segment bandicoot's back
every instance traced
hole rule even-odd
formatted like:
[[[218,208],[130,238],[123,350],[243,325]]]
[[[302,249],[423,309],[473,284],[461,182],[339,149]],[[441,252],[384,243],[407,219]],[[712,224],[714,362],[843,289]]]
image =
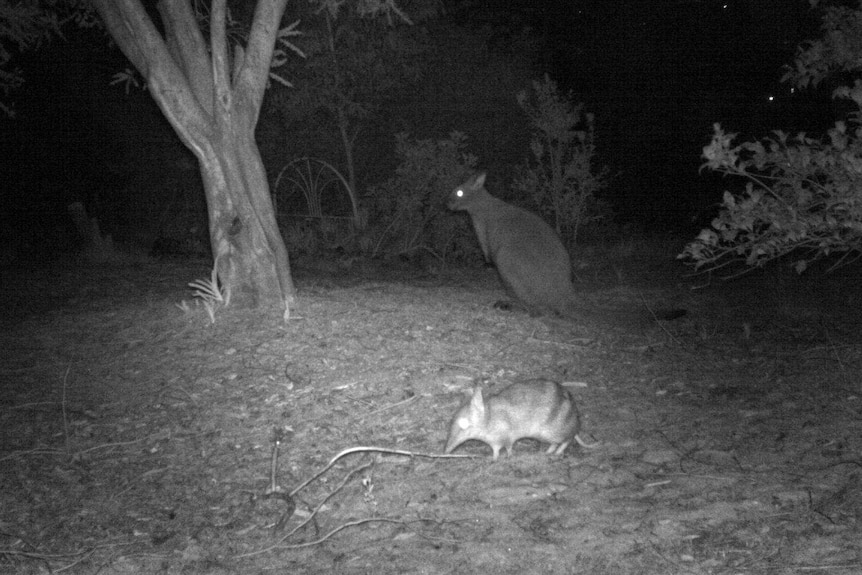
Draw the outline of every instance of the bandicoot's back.
[[[571,265],[569,254],[552,228],[537,215],[506,203],[490,195],[484,187],[486,174],[479,173],[454,190],[450,197],[449,209],[467,211],[472,220],[477,237],[486,259],[494,263],[503,282],[510,294],[534,312],[567,315],[571,313],[575,298],[571,282]]]

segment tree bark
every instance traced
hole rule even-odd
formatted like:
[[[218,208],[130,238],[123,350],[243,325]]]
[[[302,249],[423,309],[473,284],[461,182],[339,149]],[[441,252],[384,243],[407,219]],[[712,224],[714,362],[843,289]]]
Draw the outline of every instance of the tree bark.
[[[94,5],[120,48],[147,81],[151,94],[183,142],[199,160],[207,200],[211,245],[216,269],[229,303],[245,307],[280,306],[284,319],[288,318],[295,295],[287,250],[277,226],[266,174],[254,136],[277,32],[287,0],[259,0],[246,49],[235,47],[232,59],[225,32],[226,0],[213,0],[210,17],[210,45],[208,50],[188,0],[161,0],[158,5],[165,33],[161,35],[138,0],[93,0]]]

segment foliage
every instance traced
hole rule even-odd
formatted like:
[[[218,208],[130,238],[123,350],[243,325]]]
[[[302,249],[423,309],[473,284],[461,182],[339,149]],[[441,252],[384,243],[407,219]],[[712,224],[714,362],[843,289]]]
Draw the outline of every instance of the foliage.
[[[793,66],[787,68],[783,81],[789,81],[801,88],[819,85],[822,81],[844,72],[856,73],[862,69],[860,58],[862,54],[862,10],[841,6],[828,6],[823,12],[820,38],[805,42],[798,49]],[[835,91],[834,96],[848,98],[862,107],[862,85],[857,79],[852,86],[841,86]],[[816,0],[809,0],[815,5],[820,3]]]
[[[421,140],[411,139],[407,133],[401,133],[396,136],[396,153],[400,161],[394,176],[371,190],[373,205],[370,217],[375,238],[372,253],[409,254],[417,250],[425,250],[443,259],[453,247],[459,251],[463,245],[462,240],[469,240],[469,230],[461,219],[451,217],[446,211],[446,198],[457,185],[466,179],[477,163],[477,158],[467,152],[466,135],[453,131],[448,138],[440,140],[425,139]]]
[[[299,42],[305,58],[289,70],[295,88],[278,94],[276,105],[285,119],[307,124],[314,130],[306,139],[325,141],[324,148],[328,150],[341,149],[341,159],[330,155],[325,159],[338,165],[345,174],[352,193],[357,187],[355,151],[358,135],[379,112],[385,100],[397,90],[418,77],[418,66],[414,58],[420,50],[408,27],[382,26],[358,13],[344,13],[336,19],[330,10],[320,10],[306,18],[303,38]],[[322,155],[323,151],[303,148],[300,155]]]
[[[553,218],[557,232],[574,244],[582,225],[603,215],[595,194],[606,185],[607,169],[597,169],[594,165],[595,143],[594,116],[583,111],[583,103],[573,104],[570,95],[561,95],[555,82],[546,75],[542,81],[534,81],[532,93],[522,91],[517,96],[518,103],[527,116],[534,131],[530,146],[533,157],[514,184],[514,188],[533,197],[540,211]]]
[[[196,298],[195,302],[201,301],[213,325],[215,322],[216,311],[223,307],[229,306],[230,300],[230,290],[229,286],[221,286],[218,279],[218,258],[217,256],[209,279],[199,279],[188,284],[189,287],[194,288],[193,296]],[[184,300],[179,308],[187,312],[189,309]]]
[[[293,87],[291,80],[274,71],[284,66],[294,56],[305,58],[305,54],[295,43],[297,38],[304,34],[298,28],[301,21],[295,20],[284,27],[279,28],[270,64],[269,79],[288,87]],[[245,46],[249,39],[249,24],[236,17],[231,9],[227,6],[225,15],[224,30],[227,40],[231,46],[237,47]],[[199,28],[206,39],[210,41],[212,7],[210,0],[192,0],[192,8]],[[252,6],[248,4],[237,4],[238,8],[248,10]],[[119,81],[126,80],[121,77]]]
[[[24,76],[20,69],[12,67],[13,52],[21,52],[32,49],[37,49],[55,36],[60,36],[63,23],[67,20],[73,20],[81,27],[88,27],[92,25],[92,12],[76,1],[69,1],[60,7],[57,0],[26,0],[14,2],[10,0],[0,0],[0,92],[3,96],[0,100],[0,113],[10,117],[14,117],[14,109],[7,101],[12,92],[24,83]]]
[[[862,251],[862,126],[837,122],[825,142],[801,135],[791,138],[782,132],[770,139],[733,145],[734,134],[725,134],[717,124],[712,142],[703,149],[709,169],[749,179],[744,192],[738,196],[725,191],[722,209],[710,228],[702,230],[696,241],[688,245],[681,256],[691,258],[697,267],[718,268],[740,259],[750,266],[758,266],[798,249],[802,250],[796,264],[797,271],[803,271],[812,260],[838,252]]]
[[[304,114],[323,109],[334,115],[340,110],[354,118],[365,118],[374,112],[385,95],[407,77],[417,74],[417,67],[406,68],[413,48],[402,28],[383,28],[354,14],[345,14],[334,22],[325,11],[324,16],[308,24],[299,45],[306,58],[291,70],[293,74],[302,81],[288,96],[287,103],[298,113]]]
[[[726,134],[716,123],[712,142],[703,149],[704,167],[748,180],[744,192],[737,194],[725,191],[720,213],[678,257],[691,260],[696,268],[718,269],[739,260],[750,267],[757,266],[794,252],[795,269],[801,274],[814,260],[837,253],[843,254],[836,265],[846,261],[848,256],[862,252],[862,115],[858,110],[846,121],[837,121],[825,138],[817,139],[802,133],[792,137],[780,131],[766,140],[733,144],[734,134]],[[799,87],[814,85],[835,74],[862,71],[862,11],[832,6],[825,11],[823,19],[823,37],[800,46],[793,68],[784,77]],[[852,87],[846,85],[836,89],[833,96],[852,100],[862,110],[862,85],[858,79]]]

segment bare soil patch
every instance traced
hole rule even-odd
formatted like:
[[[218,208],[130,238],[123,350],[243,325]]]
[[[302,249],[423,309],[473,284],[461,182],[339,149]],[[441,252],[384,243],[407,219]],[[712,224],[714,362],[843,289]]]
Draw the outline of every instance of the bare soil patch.
[[[0,571],[12,573],[336,573],[785,574],[809,572],[848,575],[862,572],[862,388],[858,276],[851,272],[825,280],[772,279],[767,275],[693,291],[676,268],[640,261],[579,271],[586,304],[583,322],[570,322],[497,311],[490,305],[503,294],[492,270],[450,270],[436,277],[409,270],[322,268],[297,272],[300,301],[287,325],[271,314],[221,309],[213,326],[202,308],[185,314],[174,304],[191,296],[185,284],[210,272],[200,263],[155,263],[126,268],[61,268],[37,272],[3,270],[2,401],[0,407]],[[274,435],[280,435],[277,486],[289,493],[350,446],[372,446],[429,455],[442,453],[450,418],[476,378],[491,388],[541,376],[568,384],[583,416],[583,435],[602,443],[595,449],[572,448],[562,457],[548,457],[534,441],[518,442],[513,457],[491,462],[489,446],[471,441],[455,452],[476,457],[449,459],[365,451],[347,455],[292,497],[268,497]],[[689,315],[671,322],[658,321],[649,311],[670,306],[685,306]]]

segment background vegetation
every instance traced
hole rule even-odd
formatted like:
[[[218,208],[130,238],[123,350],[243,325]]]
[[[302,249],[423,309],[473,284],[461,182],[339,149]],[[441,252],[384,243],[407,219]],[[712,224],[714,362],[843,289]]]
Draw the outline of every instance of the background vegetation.
[[[719,214],[684,251],[681,257],[692,260],[697,267],[715,269],[741,262],[750,267],[757,267],[786,256],[792,258],[796,270],[801,273],[814,261],[834,255],[833,267],[856,260],[862,248],[862,81],[858,77],[862,69],[859,58],[862,35],[862,10],[830,5],[824,12],[821,37],[800,46],[793,67],[788,66],[784,79],[795,90],[813,89],[831,79],[834,85],[833,96],[849,103],[853,110],[837,120],[825,136],[809,136],[802,132],[793,136],[781,130],[776,131],[774,137],[734,144],[735,134],[726,134],[717,123],[712,142],[702,150],[708,169],[746,181],[744,192],[726,191]]]

